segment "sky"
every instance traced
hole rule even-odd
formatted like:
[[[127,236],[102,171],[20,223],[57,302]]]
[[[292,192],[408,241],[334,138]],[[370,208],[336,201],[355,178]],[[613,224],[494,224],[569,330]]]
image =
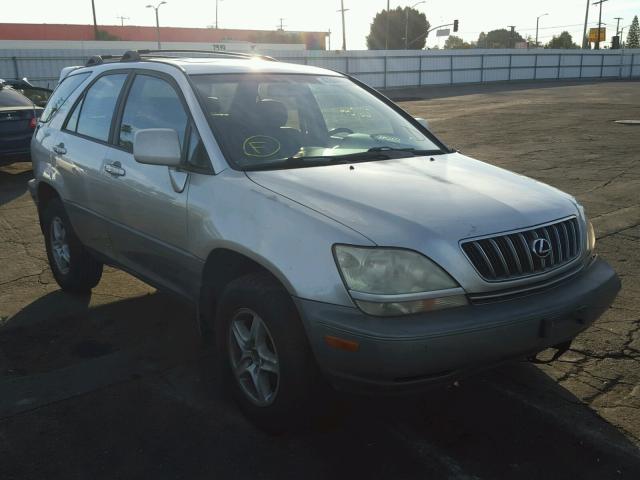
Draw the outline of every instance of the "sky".
[[[457,35],[468,41],[476,40],[480,32],[514,25],[522,35],[535,37],[536,17],[545,13],[550,14],[540,19],[539,40],[545,43],[563,30],[568,30],[580,44],[587,0],[537,0],[529,2],[497,0],[427,0],[415,7],[426,15],[432,26],[449,23],[456,19],[460,21],[460,29]],[[337,11],[341,0],[218,0],[218,20],[220,28],[263,29],[275,29],[282,17],[285,30],[298,30],[331,31],[331,49],[340,48],[342,33],[340,15]],[[91,0],[29,0],[27,8],[17,8],[15,0],[0,0],[12,6],[3,9],[0,22],[92,24]],[[167,26],[203,27],[215,24],[216,0],[169,0],[160,9],[160,24]],[[347,49],[366,49],[366,38],[373,18],[377,12],[386,8],[387,0],[344,0],[344,6],[349,9],[346,13]],[[153,9],[144,8],[150,0],[95,0],[98,24],[120,24],[119,16],[127,17],[125,24],[148,26],[156,25]],[[608,41],[616,26],[615,17],[622,17],[621,26],[629,25],[634,15],[640,15],[640,0],[608,0],[603,5],[602,21],[606,24]],[[590,6],[589,26],[597,26],[598,6]],[[409,6],[418,0],[408,0],[407,2],[391,1],[391,8]],[[444,39],[429,36],[427,46],[443,45]]]

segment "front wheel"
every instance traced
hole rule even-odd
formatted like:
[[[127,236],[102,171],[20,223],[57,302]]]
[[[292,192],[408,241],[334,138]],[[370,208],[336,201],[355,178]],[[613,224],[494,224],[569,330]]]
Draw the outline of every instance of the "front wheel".
[[[315,408],[320,390],[318,389],[320,374],[312,354],[302,325],[290,296],[273,278],[265,274],[252,274],[233,281],[227,286],[219,301],[216,318],[216,337],[226,381],[244,414],[259,427],[272,433],[279,433],[296,427],[314,417],[319,412]]]

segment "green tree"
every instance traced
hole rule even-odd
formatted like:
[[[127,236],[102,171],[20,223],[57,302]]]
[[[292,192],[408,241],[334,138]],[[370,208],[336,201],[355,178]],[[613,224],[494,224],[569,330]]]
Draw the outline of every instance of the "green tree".
[[[485,36],[483,31],[478,38],[478,48],[514,48],[516,43],[525,41],[524,39],[519,33],[514,31],[513,34],[510,30],[504,29],[499,29],[488,32]]]
[[[370,32],[367,38],[367,47],[372,50],[377,50],[384,49],[387,44],[387,19],[388,21],[388,49],[392,50],[405,49],[405,29],[407,30],[408,46],[409,49],[423,49],[426,42],[426,34],[430,26],[424,13],[420,13],[418,10],[406,7],[402,8],[399,7],[390,11],[384,10],[377,13],[371,25]]]
[[[444,49],[467,49],[472,47],[470,43],[465,42],[462,38],[454,35],[450,35],[447,39],[444,45]]]
[[[104,30],[97,30],[97,36],[96,40],[109,41],[117,41],[121,39],[117,36],[112,34]]]
[[[483,32],[482,31],[479,35],[477,42],[477,48],[487,48],[486,38],[486,34]]]
[[[626,42],[626,48],[640,48],[640,26],[637,14],[633,20],[630,27],[627,37]]]
[[[563,31],[560,35],[556,36],[554,35],[550,41],[545,46],[545,48],[556,49],[576,49],[580,47],[573,42],[571,34],[567,31]]]

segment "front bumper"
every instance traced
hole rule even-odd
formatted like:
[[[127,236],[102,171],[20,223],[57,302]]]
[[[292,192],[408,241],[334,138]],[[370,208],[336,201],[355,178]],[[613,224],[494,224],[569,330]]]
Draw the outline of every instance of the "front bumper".
[[[357,309],[300,299],[295,300],[304,322],[313,352],[321,369],[337,387],[353,390],[378,391],[405,391],[418,390],[433,384],[447,381],[478,369],[510,359],[524,357],[573,338],[597,319],[612,303],[620,288],[619,278],[603,259],[596,258],[576,276],[549,289],[526,296],[499,301],[404,317],[380,317],[368,316]],[[358,342],[358,351],[352,352],[332,348],[324,341],[327,335]]]

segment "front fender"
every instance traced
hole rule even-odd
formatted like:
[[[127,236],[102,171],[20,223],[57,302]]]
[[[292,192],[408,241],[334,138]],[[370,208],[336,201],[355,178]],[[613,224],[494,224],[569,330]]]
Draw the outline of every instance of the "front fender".
[[[333,243],[344,243],[373,246],[372,242],[357,232],[319,213],[286,198],[252,182],[242,172],[228,170],[217,175],[192,175],[189,191],[189,208],[188,221],[190,248],[193,254],[205,260],[211,251],[217,248],[226,248],[246,256],[267,269],[285,286],[291,295],[301,298],[348,306],[354,306],[336,267],[332,252]]]

